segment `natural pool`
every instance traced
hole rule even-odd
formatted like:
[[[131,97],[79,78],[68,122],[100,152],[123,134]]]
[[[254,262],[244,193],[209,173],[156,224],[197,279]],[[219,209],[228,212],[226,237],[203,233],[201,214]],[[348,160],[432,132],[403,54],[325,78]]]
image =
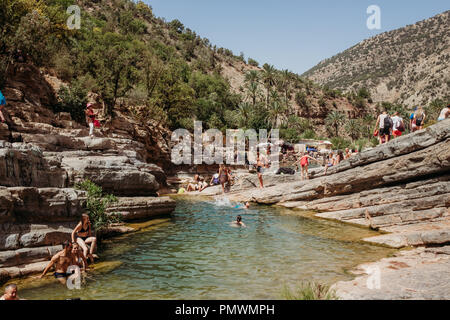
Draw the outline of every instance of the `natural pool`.
[[[292,210],[255,205],[248,210],[236,208],[225,199],[213,200],[192,200],[178,197],[177,208],[170,219],[157,227],[152,227],[140,232],[106,241],[102,245],[99,253],[103,261],[121,261],[119,266],[107,272],[90,273],[88,279],[81,290],[71,291],[56,283],[32,289],[22,289],[19,294],[26,299],[63,299],[79,297],[83,299],[281,299],[284,284],[292,287],[304,280],[314,280],[324,283],[332,283],[353,278],[347,271],[360,263],[377,260],[388,255],[392,250],[359,242],[361,238],[377,234],[368,230],[336,222],[312,218]],[[230,225],[239,213],[248,228],[237,228]]]

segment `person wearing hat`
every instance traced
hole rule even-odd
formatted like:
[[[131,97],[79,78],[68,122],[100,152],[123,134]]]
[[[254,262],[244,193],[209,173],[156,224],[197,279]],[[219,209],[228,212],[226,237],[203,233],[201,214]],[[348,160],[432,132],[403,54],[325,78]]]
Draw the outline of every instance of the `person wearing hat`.
[[[90,129],[89,134],[89,135],[92,139],[94,136],[94,122],[97,120],[95,119],[98,114],[98,111],[96,114],[93,110],[93,104],[88,102],[87,107],[85,112],[87,121]]]
[[[6,107],[6,100],[2,93],[1,92],[0,90],[0,120],[2,123],[6,122],[6,120],[2,112],[2,111],[4,107],[5,105]]]

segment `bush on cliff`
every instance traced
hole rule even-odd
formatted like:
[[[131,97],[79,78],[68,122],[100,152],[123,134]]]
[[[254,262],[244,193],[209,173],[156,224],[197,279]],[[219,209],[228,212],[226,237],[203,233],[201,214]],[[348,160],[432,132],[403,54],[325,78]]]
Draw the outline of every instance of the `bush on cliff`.
[[[111,203],[117,202],[117,198],[113,195],[109,194],[103,194],[102,188],[89,180],[84,180],[83,182],[76,184],[76,188],[87,192],[87,198],[86,209],[89,215],[93,228],[97,231],[104,227],[106,227],[111,224],[121,221],[121,216],[118,214],[107,214],[106,209]]]

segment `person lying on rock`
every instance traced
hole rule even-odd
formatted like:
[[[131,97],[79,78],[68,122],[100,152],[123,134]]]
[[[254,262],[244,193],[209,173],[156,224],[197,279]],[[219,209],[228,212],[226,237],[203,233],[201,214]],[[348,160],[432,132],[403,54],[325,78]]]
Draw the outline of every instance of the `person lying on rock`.
[[[17,296],[18,289],[16,284],[10,284],[5,287],[4,295],[0,297],[0,300],[23,300],[25,299],[20,299],[18,295]]]
[[[199,192],[203,191],[205,189],[210,185],[206,182],[204,177],[200,177],[199,188]]]
[[[72,246],[71,242],[65,241],[63,244],[63,250],[54,255],[42,274],[37,278],[42,279],[50,269],[52,267],[56,268],[55,269],[54,277],[62,284],[65,285],[68,277],[73,274],[67,272],[69,266],[71,266],[73,261]]]
[[[194,180],[188,184],[187,188],[187,192],[196,191],[200,189],[199,184],[200,180],[200,177],[197,173],[194,177]]]
[[[81,220],[75,228],[72,233],[72,242],[77,242],[83,250],[84,257],[94,263],[94,258],[98,258],[98,256],[94,254],[96,247],[97,240],[96,237],[92,236],[92,229],[90,219],[88,214],[82,214]],[[87,244],[90,244],[90,251],[88,248]]]

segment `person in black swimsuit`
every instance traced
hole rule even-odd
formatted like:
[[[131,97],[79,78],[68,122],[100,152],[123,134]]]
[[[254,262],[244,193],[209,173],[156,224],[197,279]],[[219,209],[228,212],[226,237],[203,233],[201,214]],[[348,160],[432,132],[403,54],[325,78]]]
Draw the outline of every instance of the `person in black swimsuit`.
[[[99,258],[94,253],[96,249],[96,244],[97,240],[96,237],[92,236],[92,231],[91,224],[89,219],[89,215],[83,213],[81,220],[75,228],[72,233],[72,242],[77,242],[80,246],[86,259],[90,259],[91,263],[94,263],[94,258]],[[88,249],[87,244],[91,244],[90,251]]]

